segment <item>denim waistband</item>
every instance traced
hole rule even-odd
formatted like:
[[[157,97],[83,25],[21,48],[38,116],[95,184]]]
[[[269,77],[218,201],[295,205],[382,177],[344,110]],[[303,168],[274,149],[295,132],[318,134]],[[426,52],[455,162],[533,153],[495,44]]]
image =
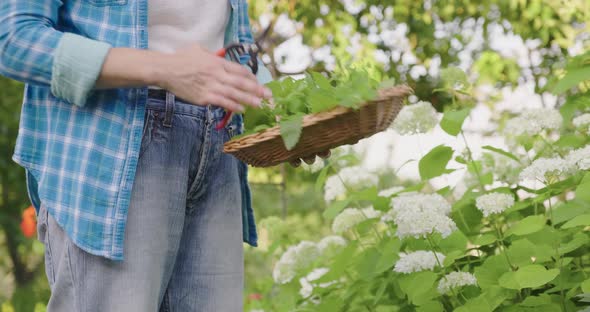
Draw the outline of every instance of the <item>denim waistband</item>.
[[[175,98],[174,94],[167,92],[166,100],[149,97],[147,102],[146,109],[165,112],[165,122],[171,122],[171,118],[173,114],[180,114],[198,117],[211,122],[216,121],[220,121],[227,113],[223,108],[212,105],[194,105]],[[239,125],[242,121],[242,114],[234,114],[232,121],[227,124]]]
[[[148,98],[147,109],[161,110],[165,111],[168,107],[168,110],[173,109],[173,113],[196,116],[209,116],[215,119],[222,118],[225,114],[224,109],[220,107],[211,105],[194,105],[183,101],[175,97],[173,93],[167,92],[167,96],[166,100],[161,99],[157,98]]]

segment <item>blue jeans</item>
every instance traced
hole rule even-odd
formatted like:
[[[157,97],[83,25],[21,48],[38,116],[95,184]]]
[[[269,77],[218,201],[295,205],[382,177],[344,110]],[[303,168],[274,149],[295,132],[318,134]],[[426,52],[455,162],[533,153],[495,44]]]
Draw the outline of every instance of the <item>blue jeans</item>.
[[[217,107],[192,105],[171,99],[165,100],[149,99],[147,108],[144,132],[139,160],[126,227],[124,261],[113,261],[87,253],[71,242],[42,204],[38,218],[38,236],[46,247],[46,271],[52,293],[48,306],[48,312],[183,311],[242,311],[243,276],[243,260],[241,200],[238,160],[222,151],[223,144],[237,133],[238,121],[237,117],[224,129],[217,131],[214,126],[223,118],[224,111]]]

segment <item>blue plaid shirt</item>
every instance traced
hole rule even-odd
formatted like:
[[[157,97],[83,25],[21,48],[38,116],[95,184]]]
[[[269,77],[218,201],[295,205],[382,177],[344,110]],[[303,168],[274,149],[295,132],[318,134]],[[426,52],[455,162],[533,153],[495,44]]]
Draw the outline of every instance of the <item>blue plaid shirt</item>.
[[[41,201],[76,245],[90,253],[116,260],[123,260],[124,230],[141,141],[148,88],[120,89],[101,91],[92,90],[110,47],[147,48],[147,0],[0,0],[0,74],[26,83],[18,139],[13,159],[26,169],[28,193],[31,201],[38,211]],[[246,0],[231,0],[231,15],[225,35],[225,42],[252,42]],[[244,241],[255,246],[257,240],[245,165],[239,169],[242,179]],[[266,69],[262,67],[258,77],[263,84],[270,78]]]

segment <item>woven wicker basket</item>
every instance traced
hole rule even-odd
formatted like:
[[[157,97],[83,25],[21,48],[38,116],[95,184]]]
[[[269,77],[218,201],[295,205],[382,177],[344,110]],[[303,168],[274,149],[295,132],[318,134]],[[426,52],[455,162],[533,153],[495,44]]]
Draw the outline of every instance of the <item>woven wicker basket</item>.
[[[255,167],[268,167],[325,151],[342,145],[353,144],[364,138],[371,136],[388,128],[401,109],[404,99],[413,92],[408,86],[396,86],[379,90],[379,96],[374,100],[363,104],[358,110],[342,107],[337,107],[329,111],[304,116],[301,136],[296,146],[290,152],[286,149],[278,126],[273,127],[254,134],[229,141],[224,146],[224,152],[229,153],[248,164]]]

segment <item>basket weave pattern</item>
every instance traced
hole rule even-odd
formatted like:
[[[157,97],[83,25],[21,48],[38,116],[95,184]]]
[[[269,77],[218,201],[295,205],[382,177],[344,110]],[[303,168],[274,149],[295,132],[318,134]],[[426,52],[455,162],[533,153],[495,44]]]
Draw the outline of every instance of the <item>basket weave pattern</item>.
[[[408,86],[397,86],[379,90],[379,95],[375,100],[362,104],[358,110],[342,107],[337,107],[329,111],[304,116],[301,135],[298,143],[290,152],[286,149],[280,133],[280,128],[276,126],[257,133],[227,142],[224,146],[224,152],[229,153],[248,164],[255,167],[268,167],[325,151],[342,145],[353,144],[364,138],[371,136],[388,128],[401,109],[404,100],[412,91]]]

